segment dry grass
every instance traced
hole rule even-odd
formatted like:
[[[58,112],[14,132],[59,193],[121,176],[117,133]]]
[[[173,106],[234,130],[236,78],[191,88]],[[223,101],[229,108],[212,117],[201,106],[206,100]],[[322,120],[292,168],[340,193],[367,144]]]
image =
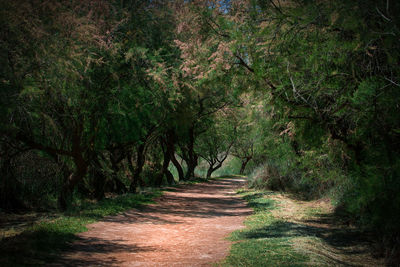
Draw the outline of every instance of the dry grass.
[[[275,201],[278,208],[271,211],[274,217],[287,223],[287,227],[291,230],[295,232],[294,237],[291,241],[293,247],[296,252],[308,256],[309,260],[306,265],[315,266],[384,266],[384,262],[383,258],[374,258],[370,239],[367,234],[361,232],[354,227],[341,222],[339,218],[335,217],[333,213],[334,209],[328,198],[312,201],[303,201],[297,200],[286,194],[274,194],[267,197]]]

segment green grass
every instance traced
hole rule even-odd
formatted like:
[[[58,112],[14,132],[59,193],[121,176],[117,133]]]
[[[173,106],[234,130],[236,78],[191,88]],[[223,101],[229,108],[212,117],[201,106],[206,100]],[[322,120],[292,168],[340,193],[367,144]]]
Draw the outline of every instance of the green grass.
[[[0,266],[25,266],[29,265],[34,266],[43,265],[55,259],[60,252],[68,248],[69,243],[77,239],[76,234],[87,230],[86,225],[97,221],[106,216],[115,215],[126,210],[133,208],[140,208],[147,204],[154,203],[153,198],[161,196],[162,192],[158,190],[141,194],[129,194],[123,195],[110,199],[106,199],[97,203],[83,202],[78,206],[72,207],[64,213],[58,215],[53,219],[35,224],[20,234],[15,236],[5,238],[0,241]]]
[[[318,216],[322,214],[323,214],[323,210],[322,209],[317,207],[318,208],[308,208],[304,211],[304,215],[307,217],[313,217]]]
[[[264,191],[246,190],[240,190],[238,193],[243,197],[254,210],[254,214],[249,217],[245,222],[246,228],[233,232],[230,237],[230,241],[235,241],[231,248],[230,255],[220,264],[223,266],[304,266],[309,257],[298,253],[293,249],[292,244],[293,235],[287,234],[284,235],[280,233],[290,231],[290,226],[283,221],[276,218],[271,214],[271,210],[278,208],[275,201],[267,198],[273,193]]]

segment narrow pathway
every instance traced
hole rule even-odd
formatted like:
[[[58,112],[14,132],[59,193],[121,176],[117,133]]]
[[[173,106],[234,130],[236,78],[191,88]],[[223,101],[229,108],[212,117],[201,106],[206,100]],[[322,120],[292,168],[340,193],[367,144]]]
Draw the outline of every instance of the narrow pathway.
[[[252,211],[241,198],[235,195],[235,190],[244,185],[245,179],[241,178],[225,178],[206,183],[184,186],[180,188],[173,188],[157,200],[157,204],[149,205],[143,210],[132,210],[117,216],[106,218],[100,222],[89,225],[89,231],[79,234],[79,240],[72,245],[72,249],[64,254],[60,261],[53,266],[210,266],[227,256],[231,243],[225,239],[231,232],[243,227],[243,221]]]

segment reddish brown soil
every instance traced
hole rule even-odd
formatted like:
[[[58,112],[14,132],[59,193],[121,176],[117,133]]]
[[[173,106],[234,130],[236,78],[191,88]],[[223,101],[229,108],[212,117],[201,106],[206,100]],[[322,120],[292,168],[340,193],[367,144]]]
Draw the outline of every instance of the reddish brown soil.
[[[207,183],[188,185],[167,192],[157,200],[157,204],[150,205],[142,210],[131,210],[120,215],[107,218],[100,222],[89,225],[89,231],[79,234],[79,240],[73,244],[72,250],[64,254],[56,266],[199,266],[209,266],[227,256],[231,243],[225,238],[233,231],[243,227],[243,221],[245,217],[251,214],[251,209],[246,206],[245,202],[235,195],[235,190],[243,185],[245,180],[241,178],[226,178]]]

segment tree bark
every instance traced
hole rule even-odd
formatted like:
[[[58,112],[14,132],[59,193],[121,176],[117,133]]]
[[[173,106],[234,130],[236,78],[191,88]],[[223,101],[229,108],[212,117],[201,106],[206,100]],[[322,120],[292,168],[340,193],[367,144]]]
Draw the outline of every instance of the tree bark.
[[[125,158],[128,160],[128,167],[133,175],[134,171],[132,171],[133,167],[132,167],[129,155],[126,150],[121,152],[117,149],[109,149],[110,153],[110,157],[111,167],[112,171],[113,171],[111,179],[110,184],[111,191],[119,194],[126,193],[127,189],[125,185],[118,177],[118,172],[120,171],[120,167],[119,165],[121,161]],[[117,153],[120,152],[119,154]]]
[[[94,190],[95,188],[94,194],[94,198],[99,201],[105,198],[105,193],[106,177],[100,172],[102,171],[95,171],[95,177]]]
[[[167,169],[165,174],[167,179],[168,185],[173,185],[175,184],[175,180],[174,177],[171,172]]]
[[[214,167],[214,165],[210,165],[209,169],[208,169],[206,178],[208,179],[211,178],[212,173],[218,169],[222,167],[222,163],[220,163]]]
[[[170,161],[170,156],[166,149],[163,148],[164,156],[162,168],[160,173],[157,177],[156,182],[156,186],[159,187],[163,184],[162,183],[164,175],[167,177],[167,181],[168,179],[168,173],[172,175],[169,171],[168,168]],[[172,181],[168,181],[168,183],[172,183]],[[173,181],[173,176],[172,179]],[[170,180],[170,177],[169,178]]]
[[[131,183],[129,191],[133,193],[135,193],[139,183],[141,180],[140,176],[145,162],[145,153],[144,155],[145,147],[145,143],[142,144],[138,146],[137,152],[136,167],[133,174],[133,178]]]
[[[195,177],[195,176],[194,172],[196,167],[197,167],[197,162],[196,162],[192,159],[190,159],[188,163],[186,164],[188,164],[188,168],[187,172],[185,176],[185,180],[190,180],[190,179]]]
[[[245,168],[247,164],[251,159],[251,157],[246,157],[246,158],[242,160],[242,163],[241,168],[239,174],[242,175],[244,174]]]
[[[188,156],[186,160],[187,165],[188,169],[186,174],[185,177],[186,180],[190,180],[189,179],[194,177],[194,171],[198,164],[198,155],[195,153],[194,148],[195,137],[194,134],[194,128],[193,126],[189,128],[189,136],[188,151]]]
[[[58,200],[59,206],[61,210],[66,210],[69,200],[71,199],[72,193],[76,185],[86,176],[88,167],[88,164],[84,159],[80,152],[73,158],[75,165],[75,172],[68,177],[65,182]]]
[[[76,185],[86,176],[88,169],[89,165],[87,161],[84,157],[84,150],[81,145],[81,140],[83,129],[83,125],[81,122],[73,132],[72,141],[72,150],[71,155],[73,159],[75,165],[75,169],[74,173],[69,176],[66,180],[63,186],[61,193],[59,197],[59,206],[62,210],[66,210],[68,203],[72,196],[72,193]]]
[[[207,179],[211,178],[212,173],[214,170],[213,171],[213,166],[209,166],[209,168],[208,168],[206,177]]]
[[[94,169],[92,170],[94,181],[94,198],[95,196],[96,200],[100,200],[104,199],[105,195],[105,190],[106,180],[107,180],[105,176],[101,171],[101,165],[96,158],[95,161],[92,167]]]
[[[166,148],[172,162],[177,170],[179,179],[180,181],[184,180],[184,174],[182,166],[176,158],[175,153],[175,142],[174,133],[171,129],[169,132],[168,130],[166,141]]]
[[[180,163],[179,162],[176,158],[175,153],[171,154],[170,153],[171,160],[177,170],[179,179],[179,181],[183,181],[185,178],[183,169]]]

